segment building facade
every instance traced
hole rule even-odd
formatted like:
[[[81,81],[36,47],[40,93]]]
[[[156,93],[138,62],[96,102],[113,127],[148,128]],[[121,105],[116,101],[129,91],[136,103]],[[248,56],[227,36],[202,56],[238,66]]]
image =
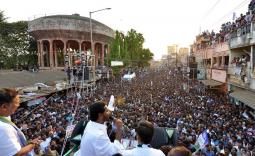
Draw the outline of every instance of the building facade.
[[[29,34],[35,38],[37,42],[38,58],[38,64],[41,69],[63,68],[65,65],[64,57],[73,53],[78,52],[85,52],[91,51],[90,32],[90,19],[86,17],[83,17],[77,14],[72,15],[58,15],[41,17],[36,19],[29,22],[28,28]],[[109,45],[110,41],[114,38],[114,31],[107,26],[97,21],[92,20],[92,29],[93,43],[95,58],[95,62],[96,66],[100,65],[104,65],[105,57],[109,51]]]
[[[230,93],[230,97],[233,101],[234,103],[239,104],[243,104],[247,105],[252,108],[255,109],[255,70],[254,72],[255,62],[254,52],[255,44],[255,33],[254,22],[252,22],[249,28],[240,28],[233,32],[232,31],[231,37],[229,41],[230,53],[229,57],[228,80],[228,89]]]
[[[188,65],[189,48],[184,47],[180,47],[179,50],[177,57],[178,66],[183,66],[181,67],[186,66]]]
[[[227,41],[215,42],[212,43],[206,38],[202,35],[198,35],[200,36],[197,36],[196,41],[193,46],[194,55],[196,59],[198,66],[197,74],[197,78],[209,88],[212,89],[218,89],[223,92],[227,93],[227,73],[229,61],[229,57],[230,51],[229,45]]]
[[[201,35],[196,38],[196,41],[193,46],[194,55],[198,64],[198,79],[202,80],[203,83],[211,88],[216,88],[228,94],[230,99],[232,103],[239,105],[241,104],[249,107],[255,109],[255,69],[254,71],[255,63],[255,59],[254,55],[255,47],[255,34],[254,21],[249,28],[247,27],[238,28],[237,30],[230,33],[226,35],[224,39],[220,42],[211,43],[205,38]]]

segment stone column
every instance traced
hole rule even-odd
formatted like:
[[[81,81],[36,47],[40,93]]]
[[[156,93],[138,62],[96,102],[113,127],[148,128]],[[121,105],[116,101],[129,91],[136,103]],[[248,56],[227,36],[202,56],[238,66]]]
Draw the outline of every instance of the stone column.
[[[55,67],[58,67],[58,63],[57,52],[57,48],[55,43],[54,45],[54,57]]]
[[[82,41],[78,41],[79,45],[79,49],[80,53],[81,51],[82,47],[81,49]]]
[[[40,57],[41,61],[41,67],[44,67],[44,56],[43,45],[43,41],[41,40],[39,41],[40,45],[40,47],[41,59]]]
[[[93,44],[93,48],[91,49],[94,49],[95,59],[95,66],[98,66],[98,54],[97,47],[96,49],[94,42]]]
[[[49,52],[50,56],[50,67],[53,68],[54,66],[53,53],[53,41],[52,40],[48,40],[50,44],[50,48]]]
[[[98,66],[98,53],[99,52],[95,51],[95,66]]]
[[[41,42],[37,41],[37,49],[38,63],[39,68],[41,65],[41,54],[40,47],[40,43]]]
[[[105,49],[104,48],[104,44],[102,44],[101,58],[101,65],[104,66],[104,53]]]
[[[224,69],[225,67],[225,56],[226,55],[222,56],[222,65],[221,65]]]
[[[64,43],[64,47],[63,50],[65,56],[67,52],[66,50],[67,48],[66,44],[66,40],[62,40],[62,42]]]

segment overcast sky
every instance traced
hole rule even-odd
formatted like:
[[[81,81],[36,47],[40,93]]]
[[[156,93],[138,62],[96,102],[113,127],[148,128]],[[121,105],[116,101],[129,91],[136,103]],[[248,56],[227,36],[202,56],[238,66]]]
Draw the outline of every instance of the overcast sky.
[[[83,16],[89,17],[89,11],[92,11],[109,7],[113,9],[105,11],[94,13],[92,18],[111,27],[112,29],[126,32],[132,28],[143,34],[145,39],[144,47],[150,49],[154,54],[156,59],[161,58],[161,55],[167,53],[167,46],[171,44],[177,44],[188,47],[195,40],[195,36],[200,32],[200,26],[202,31],[207,29],[212,30],[212,29],[217,30],[223,22],[232,21],[233,13],[235,11],[238,18],[241,13],[245,13],[248,9],[249,0],[40,0],[1,0],[0,6],[0,10],[3,10],[8,19],[9,22],[24,20],[30,20],[34,18],[46,15],[61,14],[71,15],[69,14],[77,13]]]

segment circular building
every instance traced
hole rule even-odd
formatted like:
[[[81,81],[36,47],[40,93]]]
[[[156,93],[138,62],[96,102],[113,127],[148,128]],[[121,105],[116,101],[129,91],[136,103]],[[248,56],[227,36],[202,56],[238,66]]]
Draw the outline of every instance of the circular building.
[[[83,51],[85,52],[91,49],[90,34],[90,19],[86,17],[83,17],[77,14],[72,15],[61,15],[47,16],[35,19],[29,22],[28,29],[29,34],[35,38],[37,42],[38,56],[38,65],[43,69],[60,68],[64,68],[64,56],[69,53],[77,51]],[[96,66],[100,65],[104,65],[104,57],[109,50],[109,45],[110,41],[114,38],[114,31],[107,26],[95,20],[92,20],[92,26],[93,44],[95,55],[95,60]]]

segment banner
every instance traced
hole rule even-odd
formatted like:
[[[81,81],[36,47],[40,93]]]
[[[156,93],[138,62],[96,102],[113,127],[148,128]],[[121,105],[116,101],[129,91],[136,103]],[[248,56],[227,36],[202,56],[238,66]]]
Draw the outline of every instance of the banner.
[[[220,82],[225,83],[226,81],[227,75],[225,70],[218,70],[212,69],[212,79]]]
[[[68,127],[67,125],[66,132],[66,138],[70,138],[75,127],[75,125],[69,125]]]
[[[241,73],[241,67],[235,67],[235,73],[236,75],[240,75]]]
[[[111,66],[123,66],[124,65],[122,61],[111,61]]]

